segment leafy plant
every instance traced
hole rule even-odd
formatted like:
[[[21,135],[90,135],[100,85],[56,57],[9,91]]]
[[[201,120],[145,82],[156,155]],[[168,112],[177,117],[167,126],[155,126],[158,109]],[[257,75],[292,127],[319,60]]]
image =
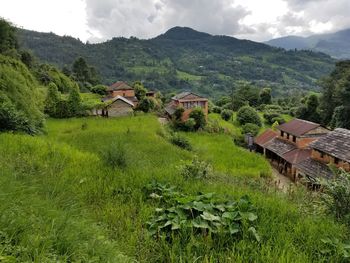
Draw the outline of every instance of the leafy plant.
[[[205,236],[210,235],[214,238],[225,238],[228,243],[247,237],[251,237],[256,241],[260,242],[260,237],[255,229],[254,224],[258,217],[255,210],[248,196],[243,196],[237,201],[225,199],[219,199],[213,193],[203,194],[199,194],[194,196],[186,195],[177,191],[175,187],[154,182],[146,186],[146,192],[148,197],[158,202],[162,207],[155,210],[155,214],[147,224],[151,235],[158,237],[166,237],[169,241],[180,232],[182,236],[199,235]]]
[[[227,121],[231,119],[232,119],[233,113],[233,111],[232,110],[224,109],[226,110],[222,110],[221,113],[221,118]]]
[[[192,147],[190,143],[187,138],[177,133],[173,133],[170,138],[170,142],[175,145],[181,148],[191,151],[192,149]]]
[[[191,163],[185,164],[180,167],[181,173],[182,176],[187,179],[203,179],[207,178],[211,176],[213,172],[212,166],[208,163],[204,161],[199,160],[199,159],[196,155],[195,157]]]
[[[343,260],[340,262],[348,262],[348,261],[350,258],[350,244],[346,244],[341,242],[339,239],[335,238],[332,239],[328,238],[324,238],[326,239],[321,239],[322,243],[324,244],[325,248],[321,250],[321,253],[327,255],[337,255]]]
[[[255,136],[259,133],[260,127],[254,124],[250,123],[246,123],[246,124],[242,126],[242,130],[243,134],[247,134],[249,133],[253,135],[254,136]]]
[[[262,125],[260,117],[254,108],[253,108],[249,106],[245,106],[241,108],[240,108],[238,112],[237,113],[237,119],[240,124],[243,125],[247,123],[251,123],[255,124],[260,127]]]

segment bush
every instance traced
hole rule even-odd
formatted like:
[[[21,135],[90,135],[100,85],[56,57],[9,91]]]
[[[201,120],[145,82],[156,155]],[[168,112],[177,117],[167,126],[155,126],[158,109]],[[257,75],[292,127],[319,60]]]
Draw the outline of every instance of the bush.
[[[273,123],[272,124],[276,122],[278,122],[280,124],[284,124],[286,122],[284,118],[280,116],[278,117],[276,117],[272,119]]]
[[[189,117],[193,119],[194,119],[195,122],[194,129],[197,130],[200,128],[204,128],[206,124],[206,119],[203,111],[202,108],[198,107],[197,107],[190,113]]]
[[[345,223],[350,227],[350,174],[343,171],[339,175],[335,175],[333,179],[328,181],[324,182],[325,194],[324,198],[324,202],[328,208],[329,212],[335,216],[339,220]]]
[[[192,151],[192,147],[190,143],[187,138],[177,133],[174,133],[170,138],[170,142],[175,145],[186,150]]]
[[[222,108],[218,106],[213,106],[212,111],[213,113],[217,113],[220,114],[222,110]]]
[[[103,85],[97,85],[91,88],[91,92],[94,93],[102,95],[106,95],[107,93],[107,86]]]
[[[102,152],[102,157],[105,163],[109,166],[114,169],[117,168],[124,168],[127,166],[127,162],[126,153],[124,146],[119,142],[114,142],[107,148]]]
[[[148,112],[152,111],[155,107],[155,105],[154,101],[150,98],[144,97],[139,103],[137,107],[137,109],[142,111],[144,112]]]
[[[256,125],[251,123],[248,123],[242,126],[242,130],[243,134],[247,134],[249,133],[253,135],[254,136],[255,136],[259,133],[260,127]]]
[[[240,108],[238,112],[237,113],[237,118],[238,122],[242,125],[249,123],[255,124],[256,125],[260,127],[262,126],[262,123],[260,117],[254,108],[253,108],[249,106],[245,106],[241,108]]]
[[[193,118],[189,118],[184,124],[183,127],[186,131],[194,131],[195,129],[196,122]]]
[[[265,112],[263,115],[263,116],[267,123],[271,125],[272,124],[274,123],[273,119],[277,117],[280,117],[280,114],[276,112]]]
[[[186,164],[180,167],[181,171],[181,175],[186,179],[205,179],[211,176],[213,172],[212,167],[211,165],[204,161],[200,161],[195,155],[195,157],[190,164]]]
[[[233,112],[232,110],[225,109],[221,111],[221,118],[225,120],[226,121],[230,120],[231,118],[232,120]]]

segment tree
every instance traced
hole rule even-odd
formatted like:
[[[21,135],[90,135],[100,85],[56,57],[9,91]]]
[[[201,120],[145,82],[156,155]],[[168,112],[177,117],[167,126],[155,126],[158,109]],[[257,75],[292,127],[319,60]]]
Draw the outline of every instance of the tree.
[[[258,106],[259,102],[259,90],[255,87],[254,87],[247,85],[241,85],[235,92],[233,96],[232,106],[231,110],[237,110],[242,107],[248,105],[254,107]]]
[[[69,93],[68,101],[68,106],[70,114],[70,116],[75,116],[81,113],[81,100],[78,87],[76,85],[76,87],[71,89]]]
[[[91,92],[97,94],[102,95],[106,95],[107,93],[107,86],[100,84],[101,85],[97,85],[91,88]]]
[[[206,120],[205,115],[202,109],[203,108],[197,107],[194,109],[193,109],[189,116],[190,118],[194,119],[195,122],[194,129],[197,130],[200,128],[204,128],[206,124]]]
[[[80,57],[74,61],[72,68],[73,75],[77,81],[78,81],[83,84],[84,87],[98,84],[99,81],[99,77],[97,72],[95,68],[91,66],[88,65],[84,58]]]
[[[247,134],[249,133],[253,135],[254,136],[255,136],[259,133],[260,127],[255,124],[250,123],[246,123],[246,124],[242,126],[242,130],[243,134]]]
[[[60,94],[59,94],[57,86],[53,83],[51,82],[48,87],[47,96],[45,102],[45,107],[44,112],[50,116],[53,117],[57,117],[57,110],[58,104],[60,100]]]
[[[316,94],[312,94],[308,96],[306,101],[306,105],[301,105],[303,106],[299,107],[296,113],[297,118],[298,118],[314,122],[320,122],[321,120],[321,118],[318,109],[319,105],[319,101],[317,96]]]
[[[222,110],[221,113],[221,118],[227,121],[231,119],[233,115],[233,111],[232,110],[224,109],[226,110]]]
[[[272,101],[271,90],[270,88],[264,88],[260,91],[259,98],[259,103],[262,104],[271,104]]]
[[[136,96],[138,100],[142,100],[145,96],[146,97],[147,90],[143,85],[141,82],[138,81],[133,84],[133,87],[135,91],[135,96]]]
[[[148,112],[152,111],[155,107],[155,105],[154,101],[150,98],[144,97],[139,103],[137,108],[142,111],[144,112]]]
[[[3,53],[9,50],[18,48],[18,43],[16,35],[16,29],[10,23],[5,20],[1,18],[0,19],[0,53]]]
[[[260,127],[262,126],[261,118],[260,117],[254,108],[253,108],[249,106],[245,106],[241,108],[240,108],[238,112],[237,113],[237,118],[238,122],[242,125],[249,123],[255,124]]]

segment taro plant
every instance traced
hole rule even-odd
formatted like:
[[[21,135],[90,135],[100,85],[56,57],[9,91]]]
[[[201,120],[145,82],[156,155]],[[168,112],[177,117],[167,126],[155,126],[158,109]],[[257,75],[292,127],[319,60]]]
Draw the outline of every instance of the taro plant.
[[[340,258],[338,262],[349,262],[350,260],[350,244],[346,244],[341,242],[339,239],[333,238],[324,238],[326,239],[321,239],[321,240],[324,245],[324,249],[321,250],[321,253],[325,255],[336,255]]]
[[[160,207],[156,208],[155,213],[148,223],[148,228],[151,235],[158,238],[164,238],[169,241],[178,235],[182,237],[194,235],[197,236],[206,236],[210,235],[213,238],[222,238],[227,244],[243,238],[251,238],[260,243],[260,238],[255,228],[255,223],[258,217],[255,208],[252,204],[248,196],[243,196],[237,201],[218,198],[213,193],[193,195],[186,195],[176,190],[176,188],[156,183],[146,186],[147,197],[157,202]]]

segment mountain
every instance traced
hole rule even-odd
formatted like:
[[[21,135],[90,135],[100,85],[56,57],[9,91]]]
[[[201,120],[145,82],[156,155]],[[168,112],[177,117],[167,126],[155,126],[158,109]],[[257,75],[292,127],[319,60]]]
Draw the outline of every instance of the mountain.
[[[19,29],[20,44],[25,48],[32,50],[41,61],[51,63],[61,67],[65,65],[70,66],[75,59],[80,56],[84,57],[90,65],[94,66],[101,75],[104,83],[109,84],[117,80],[133,81],[142,80],[148,88],[164,91],[176,91],[188,89],[207,95],[216,97],[231,92],[232,88],[247,82],[259,86],[271,86],[275,93],[284,93],[293,89],[303,90],[308,89],[317,89],[316,81],[323,76],[329,74],[334,67],[335,60],[329,56],[321,53],[308,51],[288,51],[261,43],[224,36],[215,36],[188,28],[176,27],[155,38],[146,40],[141,40],[133,37],[128,39],[120,37],[101,43],[95,44],[83,43],[79,40],[66,36],[62,37],[51,33],[42,33]]]
[[[333,57],[339,59],[350,59],[350,29],[346,29],[338,32],[327,34],[321,34],[313,35],[308,37],[290,36],[279,38],[273,39],[265,43],[275,47],[279,47],[287,49],[306,49],[321,52],[328,54]]]

